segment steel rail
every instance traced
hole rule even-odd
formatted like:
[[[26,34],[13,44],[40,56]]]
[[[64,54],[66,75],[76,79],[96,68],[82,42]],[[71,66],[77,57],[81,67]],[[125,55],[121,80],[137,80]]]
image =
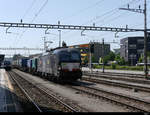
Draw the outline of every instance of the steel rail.
[[[92,74],[96,74],[105,75],[114,75],[112,76],[116,75],[119,76],[130,77],[143,78],[144,80],[144,77],[145,79],[144,74],[135,74],[127,73],[123,73],[109,72],[105,72],[105,73],[94,71],[96,72],[92,71]],[[87,73],[86,74],[88,73],[91,74],[91,73],[87,71],[83,71],[83,73]]]
[[[38,111],[39,112],[43,112],[40,108],[32,99],[25,90],[14,77],[14,74],[12,72],[8,72],[9,76],[15,81],[17,85],[26,96],[32,103],[36,108]]]
[[[91,74],[87,73],[85,73],[82,75],[88,76],[92,76],[96,78],[102,78],[107,79],[120,80],[125,81],[132,82],[136,83],[134,82],[139,83],[143,84],[141,83],[146,84],[150,84],[150,80],[145,80],[143,77],[143,79],[138,77],[138,78],[133,77],[129,76],[125,76],[125,77],[122,75],[116,75],[106,74],[102,74],[96,75],[98,74],[93,74],[89,73]]]
[[[112,94],[118,96],[126,98],[131,99],[135,101],[138,101],[143,103],[148,104],[150,105],[150,102],[149,102],[145,100],[134,97],[132,97],[128,95],[120,94],[122,93],[117,93],[110,91],[105,90],[96,88],[85,86],[87,87],[84,87],[92,90],[104,92]]]
[[[74,87],[70,87],[76,90],[80,91],[93,96],[96,97],[105,99],[110,101],[113,102],[123,105],[127,107],[131,107],[130,108],[138,110],[142,112],[148,112],[150,111],[144,110],[135,106],[130,105],[127,103],[122,102],[108,97],[93,93],[90,91],[88,91],[84,89],[84,90],[80,88]],[[101,89],[97,89],[85,86],[81,86],[84,88],[86,88],[91,89],[95,91],[108,93],[112,95],[120,96],[126,98],[130,98],[131,100],[131,97],[129,97],[121,95],[106,91]],[[133,98],[133,100],[144,102],[147,103],[145,101],[139,100]]]
[[[72,107],[67,104],[59,99],[55,96],[47,92],[46,89],[43,88],[38,86],[30,81],[29,81],[25,79],[17,73],[14,71],[13,71],[16,75],[20,76],[20,77],[28,82],[29,82],[37,88],[43,92],[50,97],[51,97],[63,106],[67,109],[72,112],[79,112],[76,110]]]
[[[109,85],[122,87],[125,88],[135,89],[146,92],[150,92],[150,88],[149,87],[139,86],[131,84],[122,83],[118,82],[114,82],[109,80],[99,79],[95,79],[90,77],[90,78],[83,77],[82,79],[86,81],[88,81],[96,83],[100,83],[101,85],[101,83]]]
[[[53,95],[48,93],[47,91],[46,93],[46,90],[42,88],[39,89],[41,90],[47,94],[49,96],[50,96],[56,100],[62,105],[68,109],[70,111],[71,110],[73,112],[79,112],[72,107],[68,105]],[[37,87],[37,86],[36,85],[36,87]],[[38,88],[39,88],[39,87],[38,86]]]

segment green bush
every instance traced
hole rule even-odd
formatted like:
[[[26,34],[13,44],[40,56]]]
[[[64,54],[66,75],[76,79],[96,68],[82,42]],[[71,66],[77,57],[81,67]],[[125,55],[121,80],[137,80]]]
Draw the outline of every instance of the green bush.
[[[112,63],[111,65],[112,69],[116,69],[116,64]]]

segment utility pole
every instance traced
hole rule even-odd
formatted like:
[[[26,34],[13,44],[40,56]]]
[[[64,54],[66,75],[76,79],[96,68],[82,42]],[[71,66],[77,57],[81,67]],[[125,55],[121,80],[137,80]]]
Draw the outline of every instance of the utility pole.
[[[144,67],[145,77],[148,78],[148,72],[147,59],[147,4],[146,0],[144,0]]]
[[[126,10],[138,13],[143,13],[144,15],[144,70],[146,80],[148,77],[148,73],[147,58],[147,35],[148,37],[147,32],[147,2],[148,1],[144,0],[144,9],[141,9],[141,6],[139,6],[139,9],[133,9],[129,8],[131,6],[128,5],[128,8],[119,8],[121,10]]]
[[[102,56],[103,64],[102,71],[104,74],[104,37],[102,40]]]
[[[59,47],[61,47],[61,30],[57,30],[59,31]]]
[[[90,40],[89,49],[89,67],[91,74],[92,72],[92,59],[90,58],[92,58],[91,54],[92,56],[91,49],[92,42]]]

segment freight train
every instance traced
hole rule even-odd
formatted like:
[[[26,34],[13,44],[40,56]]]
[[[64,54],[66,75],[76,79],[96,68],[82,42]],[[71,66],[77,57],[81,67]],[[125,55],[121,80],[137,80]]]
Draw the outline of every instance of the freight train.
[[[81,63],[81,58],[80,51],[74,48],[56,48],[52,50],[48,52],[47,52],[35,57],[29,58],[21,58],[13,61],[13,67],[15,67],[22,70],[23,71],[29,72],[29,73],[37,75],[50,80],[59,81],[75,81],[82,78]]]

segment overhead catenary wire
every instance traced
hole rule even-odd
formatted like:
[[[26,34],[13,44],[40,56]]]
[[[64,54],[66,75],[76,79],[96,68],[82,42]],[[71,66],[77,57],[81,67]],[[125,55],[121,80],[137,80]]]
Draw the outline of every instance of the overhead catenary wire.
[[[24,21],[24,19],[31,10],[36,2],[38,0],[33,0],[31,4],[24,14],[22,18],[20,19],[23,19]]]
[[[30,23],[34,23],[32,22],[35,21],[35,20],[44,8],[48,2],[48,0],[46,0],[42,6],[34,16]],[[27,30],[28,29],[26,29],[25,29],[20,36],[20,39],[23,35]]]
[[[105,16],[109,17],[110,17],[116,13],[117,13],[119,9],[118,10],[118,6],[117,8],[115,8],[106,12],[99,16],[97,16],[83,24],[87,24],[94,21],[95,20],[97,20]],[[137,0],[132,0],[132,1],[122,5],[120,7],[123,7],[127,5],[128,4],[138,3],[135,1]],[[138,1],[139,1],[140,0],[138,0]],[[110,16],[110,14],[111,14],[111,15]],[[108,15],[109,16],[107,16],[107,15]],[[105,17],[105,18],[106,18],[107,17]]]
[[[100,0],[94,3],[95,3],[85,8],[78,10],[77,12],[66,18],[60,19],[61,21],[64,21],[73,18],[73,17],[78,15],[96,6],[103,2],[104,0]],[[64,32],[64,34],[67,34],[68,32]],[[70,31],[69,31],[70,32]]]
[[[33,19],[34,22],[34,18],[36,19],[38,15],[38,12],[37,12],[34,17]],[[113,11],[116,12],[116,11],[117,10]],[[97,17],[96,18],[98,21]],[[41,9],[42,9],[42,8],[41,7]],[[40,10],[39,9],[39,11],[40,11]],[[112,14],[112,13],[111,12],[111,14]],[[131,12],[131,14],[132,14],[132,13]],[[121,18],[121,17],[120,16],[120,18]],[[100,17],[100,19],[101,19],[101,18]]]
[[[109,15],[110,18],[112,14],[113,15],[118,12],[118,8],[119,7],[115,8],[106,12],[99,16],[97,16],[83,24],[81,25],[84,25],[94,21],[94,20],[98,20],[98,19],[103,17],[107,15]],[[127,2],[127,3],[120,6],[121,7],[123,7],[127,5],[128,4],[138,3],[137,2],[137,0],[132,0],[131,2]],[[63,34],[66,35],[66,34],[72,32],[70,31],[66,32]],[[110,16],[110,14],[111,14],[111,15]],[[95,22],[95,24],[96,24],[96,23]],[[71,33],[71,35],[72,35],[72,34]]]
[[[89,6],[88,6],[85,8],[79,10],[75,13],[70,16],[69,17],[60,19],[61,21],[65,21],[74,17],[92,8],[98,5],[104,1],[105,0],[100,0],[95,3]],[[69,33],[67,32],[63,33],[65,34]],[[69,32],[70,32],[70,31],[69,30]]]
[[[105,0],[99,0],[99,1],[85,8],[78,10],[77,12],[66,18],[61,19],[61,21],[64,21],[74,17],[75,16],[76,16],[94,7],[98,5],[104,1]]]
[[[31,4],[30,5],[26,11],[25,12],[21,19],[21,24],[23,22],[29,12],[30,12],[37,0],[32,0]],[[14,44],[15,44],[17,39],[15,39]],[[18,33],[18,35],[19,35],[19,34]]]
[[[46,0],[43,5],[42,5],[38,11],[34,16],[32,20],[31,19],[30,23],[34,23],[33,22],[39,15],[44,8],[48,2],[48,0]],[[21,40],[22,37],[27,30],[27,28],[20,34],[19,38],[20,39],[17,41],[19,45],[19,40]],[[33,2],[32,3],[36,3],[34,2]],[[32,4],[30,5],[33,6]],[[30,8],[31,8],[31,7],[30,6]]]
[[[105,15],[111,14],[114,15],[115,11],[116,13],[118,9],[119,11],[119,8],[116,8],[112,10],[103,14],[102,16],[106,16]],[[140,1],[138,0],[139,1],[135,0],[132,0],[132,1],[121,6],[121,7],[126,6],[128,5],[126,4],[136,4]],[[122,13],[121,15],[120,13],[120,15],[110,20],[109,21],[113,21],[117,19],[121,18]],[[99,19],[101,16],[99,16],[95,18],[94,19],[89,21],[90,22],[86,22],[88,23],[95,20]],[[112,17],[110,15],[108,16]],[[96,22],[95,24],[97,24]],[[68,31],[67,33],[69,33]],[[113,13],[114,14],[112,14],[112,13]],[[103,25],[103,24],[102,23],[102,25]],[[72,35],[72,34],[71,33],[71,35]],[[108,22],[108,21],[107,21],[107,22]]]
[[[139,23],[141,24],[137,24],[131,27],[137,27],[143,25],[143,23]],[[129,34],[125,34],[125,35],[120,36],[121,38],[127,36]],[[150,24],[150,21],[148,21],[147,24]]]
[[[111,16],[119,12],[117,11],[119,10],[118,7],[116,8],[115,8],[107,12],[106,12],[99,16],[97,16],[83,24],[81,25],[84,25],[94,21],[95,20],[97,20],[103,17],[104,17],[104,19],[96,22],[94,23],[97,24],[102,21],[107,19],[108,16],[108,18],[111,17],[113,17]],[[136,4],[140,1],[138,0],[139,1],[135,0],[132,0],[132,1],[122,5],[120,7],[123,7],[127,5],[128,4]],[[115,18],[108,20],[110,21],[117,20],[115,19],[121,18],[122,14],[123,15],[125,14],[124,13],[120,14],[120,15],[115,17]],[[72,31],[68,31],[68,32],[63,33],[66,34]],[[107,17],[105,17],[106,15]],[[127,14],[127,13],[126,12],[126,14]],[[107,22],[108,22],[108,21],[107,20]],[[103,24],[102,23],[102,25],[103,25]]]
[[[38,16],[45,7],[47,5],[48,1],[49,0],[46,0],[42,6],[39,10],[35,15],[31,22],[29,23],[32,23]]]
[[[144,28],[144,25],[143,23],[145,22],[139,23],[134,22],[137,23],[129,28],[134,28],[132,27],[137,28],[138,27],[139,29],[139,27]],[[125,35],[119,37],[124,37],[128,35],[129,34],[125,34]],[[150,24],[150,21],[147,21],[147,24],[149,24]],[[147,4],[147,8],[149,5],[150,4]],[[150,3],[150,1],[149,1],[146,3]],[[148,25],[148,28],[150,28],[150,26]],[[147,9],[148,12],[150,9]],[[147,17],[149,17],[148,15]],[[144,21],[143,19],[142,21]],[[143,5],[144,5],[144,4],[143,3]],[[142,26],[143,26],[143,27],[142,27]]]
[[[113,21],[118,20],[116,19],[122,18],[126,16],[125,14],[127,14],[129,15],[127,16],[132,15],[134,14],[129,14],[127,13],[129,12],[119,14],[118,16],[113,17],[112,16],[113,15],[119,11],[117,11],[115,12],[110,16],[110,15],[108,16],[113,18],[110,18],[112,19],[106,20],[109,18],[107,17],[106,17],[101,20],[96,21],[95,24],[99,24],[99,22],[106,22],[104,23],[108,22],[106,23],[108,24]],[[139,2],[134,3],[137,4]],[[102,23],[101,25],[103,25]],[[134,0],[134,2],[135,2],[135,1]],[[133,2],[132,3],[133,5]],[[118,10],[119,10],[119,9],[118,8]]]

